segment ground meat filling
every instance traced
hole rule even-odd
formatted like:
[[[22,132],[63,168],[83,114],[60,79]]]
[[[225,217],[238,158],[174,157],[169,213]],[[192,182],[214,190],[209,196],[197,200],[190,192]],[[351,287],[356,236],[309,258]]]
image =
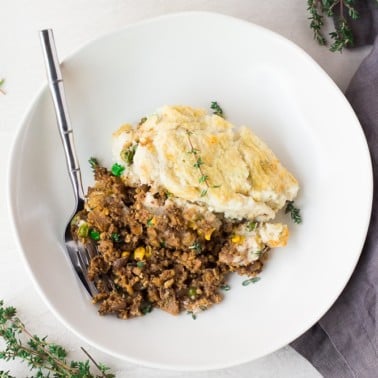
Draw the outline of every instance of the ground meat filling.
[[[233,271],[252,277],[261,271],[263,263],[261,258],[246,266],[227,263],[228,255],[233,255],[232,232],[234,223],[226,219],[220,214],[215,214],[196,204],[182,206],[168,193],[163,190],[154,190],[146,185],[132,187],[125,185],[121,178],[113,175],[105,168],[96,165],[94,171],[95,183],[88,191],[85,208],[82,212],[78,213],[72,225],[74,234],[84,243],[95,242],[100,255],[91,258],[88,275],[94,282],[100,293],[92,300],[98,304],[100,315],[114,314],[123,319],[144,315],[156,307],[175,315],[183,311],[196,313],[222,301],[221,287],[225,284],[229,272]],[[105,276],[111,278],[111,286]]]

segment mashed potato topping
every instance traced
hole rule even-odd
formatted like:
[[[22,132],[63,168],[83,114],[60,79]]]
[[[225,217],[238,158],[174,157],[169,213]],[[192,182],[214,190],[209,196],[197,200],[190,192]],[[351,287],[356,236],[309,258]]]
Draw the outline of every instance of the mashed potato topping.
[[[126,124],[113,134],[113,157],[118,163],[127,166],[123,174],[124,180],[130,185],[146,184],[150,186],[164,188],[176,198],[206,206],[209,210],[224,214],[227,218],[265,221],[273,219],[277,211],[283,207],[286,202],[294,199],[298,191],[298,182],[293,176],[279,161],[270,149],[246,126],[237,130],[231,123],[215,114],[207,114],[204,110],[183,106],[165,106],[145,119],[135,128]],[[132,165],[129,158],[132,153]]]

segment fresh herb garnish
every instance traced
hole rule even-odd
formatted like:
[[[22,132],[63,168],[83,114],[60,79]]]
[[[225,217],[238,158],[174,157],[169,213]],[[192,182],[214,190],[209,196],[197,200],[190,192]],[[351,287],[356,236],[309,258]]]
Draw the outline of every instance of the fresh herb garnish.
[[[302,217],[300,213],[300,209],[295,207],[294,205],[294,201],[288,201],[286,206],[285,213],[290,213],[290,215],[294,223],[298,224],[302,223]]]
[[[208,176],[206,175],[202,175],[201,177],[200,175],[199,182],[199,183],[203,183],[207,181],[208,180]]]
[[[335,21],[335,30],[328,34],[332,42],[329,48],[331,52],[341,52],[346,47],[350,47],[354,45],[354,38],[351,28],[349,24],[351,20],[355,20],[359,18],[359,14],[355,8],[356,0],[309,0],[307,1],[310,23],[310,27],[313,31],[314,39],[321,45],[327,45],[327,41],[322,31],[325,23],[324,20],[324,15],[328,17],[333,17],[337,14]]]
[[[194,299],[196,298],[197,294],[197,289],[194,287],[190,287],[188,290],[188,294],[189,298]]]
[[[161,248],[165,248],[166,247],[166,243],[163,239],[161,242],[160,240],[160,246]]]
[[[193,167],[199,170],[199,174],[200,174],[198,181],[201,184],[205,184],[207,188],[200,189],[200,197],[205,197],[208,193],[208,189],[211,188],[218,188],[221,186],[219,185],[212,185],[210,186],[208,181],[209,177],[209,176],[204,173],[202,167],[205,164],[201,156],[198,156],[200,152],[200,150],[196,148],[194,148],[191,138],[192,132],[188,130],[185,130],[188,138],[189,146],[190,144],[190,149],[188,153],[192,154],[196,157],[196,161],[193,165]]]
[[[122,175],[122,174],[125,169],[126,168],[118,163],[116,163],[111,167],[111,171],[113,175],[118,177]]]
[[[211,106],[209,107],[213,110],[213,114],[217,115],[223,118],[224,118],[224,114],[222,109],[216,101],[212,102],[211,101]]]
[[[192,311],[187,311],[187,314],[190,315],[191,315],[192,319],[195,320],[197,319],[197,315]]]
[[[133,164],[133,160],[138,146],[138,143],[131,146],[126,149],[122,150],[120,154],[122,160],[129,166],[132,164]]]
[[[155,222],[154,217],[148,219],[146,225],[148,226],[146,227],[151,227],[153,226]]]
[[[147,121],[147,117],[142,117],[140,120],[139,125],[141,125]]]
[[[194,165],[193,163],[193,167],[198,169],[205,163],[203,162],[201,157],[198,157],[195,163]],[[203,175],[203,173],[201,177],[205,176]]]
[[[247,225],[247,230],[250,232],[254,231],[257,227],[258,223],[254,221],[250,222]]]
[[[201,189],[200,196],[201,197],[203,197],[207,195],[208,191],[207,189],[203,189],[202,191]]]
[[[92,240],[97,241],[101,240],[100,239],[100,233],[94,229],[90,229],[89,232],[89,236]]]
[[[145,263],[144,261],[139,261],[136,263],[137,267],[142,268],[144,267]]]
[[[153,310],[153,307],[151,303],[147,301],[146,301],[142,303],[140,307],[140,311],[145,315],[149,313]]]
[[[121,241],[121,238],[119,234],[117,233],[113,233],[111,234],[111,238],[114,242],[118,242],[117,243]]]
[[[249,284],[258,282],[261,278],[259,277],[253,277],[249,279],[243,281],[242,284],[244,286],[248,286]]]
[[[201,253],[202,251],[202,246],[200,242],[197,241],[194,243],[190,246],[189,245],[189,249],[197,251],[195,252],[197,253]]]
[[[108,372],[109,368],[105,365],[96,363],[87,351],[83,350],[90,360],[85,361],[71,361],[67,360],[68,353],[63,347],[57,344],[48,342],[46,337],[41,338],[31,333],[17,316],[15,307],[5,307],[3,301],[0,301],[0,336],[4,341],[5,350],[0,351],[0,359],[7,361],[18,359],[27,364],[30,370],[36,372],[35,377],[41,378],[48,377],[66,378],[70,377],[81,378],[115,378],[114,374]],[[8,372],[0,371],[0,377],[5,378],[15,378]],[[96,374],[91,371],[90,361],[94,363],[95,367],[100,371]]]
[[[226,284],[222,285],[221,284],[220,288],[225,291],[229,291],[231,289],[230,285]]]
[[[99,163],[98,165],[98,160],[96,158],[92,157],[88,160],[88,161],[93,171],[94,170],[98,167]]]

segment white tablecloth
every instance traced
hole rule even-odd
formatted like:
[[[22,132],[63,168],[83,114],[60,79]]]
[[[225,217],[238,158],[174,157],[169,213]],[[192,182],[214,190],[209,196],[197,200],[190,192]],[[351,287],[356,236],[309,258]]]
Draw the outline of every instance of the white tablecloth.
[[[11,226],[7,206],[6,189],[8,170],[8,163],[12,143],[25,112],[39,88],[45,83],[45,74],[37,31],[49,27],[53,28],[58,42],[59,56],[63,58],[85,43],[103,34],[116,30],[136,21],[167,13],[188,10],[203,10],[220,12],[248,20],[271,29],[294,41],[309,53],[328,73],[343,91],[363,58],[369,52],[368,48],[334,54],[314,42],[308,24],[305,0],[262,1],[258,0],[64,0],[0,0],[1,19],[0,24],[0,78],[5,77],[6,96],[0,94],[0,195],[0,297],[8,304],[17,307],[20,315],[32,332],[41,335],[48,335],[50,340],[64,345],[72,352],[71,356],[76,359],[84,359],[79,346],[84,346],[97,360],[110,365],[118,377],[178,377],[225,377],[278,377],[282,378],[319,377],[319,373],[304,359],[288,346],[262,359],[220,371],[194,373],[155,370],[118,360],[87,345],[69,331],[51,314],[33,286],[20,257]],[[6,363],[0,359],[0,370],[10,370],[16,377],[26,377],[29,368],[19,362]]]

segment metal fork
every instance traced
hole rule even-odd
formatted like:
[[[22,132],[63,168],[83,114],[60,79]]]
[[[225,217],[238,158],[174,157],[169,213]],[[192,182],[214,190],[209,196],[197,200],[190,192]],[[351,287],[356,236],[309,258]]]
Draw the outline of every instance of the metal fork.
[[[99,253],[95,247],[91,242],[86,245],[76,240],[72,234],[71,227],[71,222],[75,214],[84,209],[84,195],[79,162],[75,150],[73,133],[67,107],[62,76],[56,50],[53,33],[52,29],[40,30],[40,36],[49,86],[55,110],[59,130],[64,149],[67,166],[74,193],[75,203],[75,208],[71,217],[66,227],[64,236],[65,246],[73,266],[81,282],[91,297],[97,294],[98,292],[93,282],[88,279],[88,268],[90,259]]]

